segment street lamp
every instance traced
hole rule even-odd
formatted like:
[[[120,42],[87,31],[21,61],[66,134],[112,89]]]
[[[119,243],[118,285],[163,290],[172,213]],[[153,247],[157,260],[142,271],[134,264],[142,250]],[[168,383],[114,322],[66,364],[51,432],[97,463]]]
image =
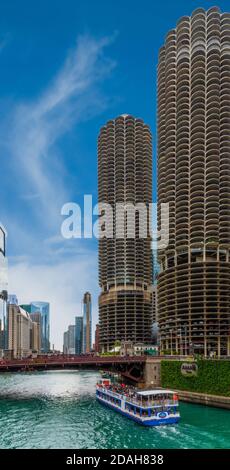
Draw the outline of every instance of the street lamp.
[[[187,326],[184,326],[185,338],[185,355],[187,355]]]
[[[190,342],[189,345],[189,353],[190,355],[194,355],[194,351],[193,342]]]
[[[171,343],[171,357],[173,354],[172,340],[173,339],[172,335],[173,331],[174,330],[170,329],[170,333]]]
[[[180,325],[178,329],[179,333],[179,337],[180,349],[180,355],[183,356],[183,348],[182,333],[182,329]]]
[[[187,325],[180,325],[179,328],[180,346],[180,354],[183,355],[187,355],[188,351],[187,336]],[[183,335],[184,337],[184,347],[183,344]]]

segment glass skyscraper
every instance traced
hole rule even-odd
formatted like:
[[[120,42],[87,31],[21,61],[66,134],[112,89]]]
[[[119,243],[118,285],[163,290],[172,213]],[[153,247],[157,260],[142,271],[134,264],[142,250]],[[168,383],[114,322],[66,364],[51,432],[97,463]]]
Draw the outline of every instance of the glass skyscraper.
[[[1,345],[1,349],[6,349],[7,345],[7,339],[6,335],[7,327],[6,322],[7,314],[6,316],[7,308],[7,301],[8,279],[8,265],[6,255],[6,233],[3,227],[0,224],[0,327]]]
[[[69,325],[68,328],[68,354],[75,354],[75,325]]]
[[[91,351],[92,337],[92,323],[91,302],[91,295],[88,291],[84,294],[83,303],[83,325],[82,346],[82,352],[84,353],[88,353]]]
[[[82,316],[79,316],[75,317],[75,353],[76,355],[80,355],[82,352],[82,348],[83,330],[83,318]]]
[[[160,266],[157,259],[157,250],[153,250],[152,253],[153,269],[153,285],[155,286],[157,285],[157,281],[160,270]]]
[[[31,313],[40,312],[41,314],[41,351],[44,352],[48,352],[50,349],[50,304],[46,302],[32,302],[31,305]]]
[[[68,354],[68,331],[65,331],[63,337],[63,352],[64,354]]]
[[[8,297],[8,304],[13,305],[18,305],[18,299],[16,295],[14,294],[9,294]]]
[[[41,314],[41,352],[45,353],[49,351],[50,349],[50,304],[46,302],[34,301],[27,305],[21,305],[22,308],[26,310],[30,314],[38,312]]]

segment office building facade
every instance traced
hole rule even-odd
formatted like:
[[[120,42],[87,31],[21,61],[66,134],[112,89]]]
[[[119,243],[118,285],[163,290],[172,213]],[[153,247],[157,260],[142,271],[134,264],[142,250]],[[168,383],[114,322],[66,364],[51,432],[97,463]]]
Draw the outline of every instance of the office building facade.
[[[108,122],[100,131],[98,142],[98,199],[101,204],[109,204],[112,209],[112,220],[107,221],[107,227],[112,224],[113,232],[111,237],[106,236],[99,239],[99,282],[101,290],[99,301],[100,344],[102,352],[113,350],[116,341],[128,341],[148,343],[151,339],[151,293],[149,289],[152,279],[151,239],[149,235],[149,225],[150,221],[144,210],[139,212],[135,211],[132,216],[134,232],[131,237],[127,230],[127,212],[124,218],[123,230],[120,231],[121,226],[116,223],[120,215],[120,207],[143,205],[147,211],[152,200],[152,139],[149,127],[141,120],[129,115],[122,115],[117,118]],[[146,223],[147,232],[146,237],[140,236],[140,229]],[[144,222],[142,216],[146,216]]]
[[[75,353],[75,325],[70,325],[69,324],[68,329],[65,333],[64,331],[63,340],[63,353],[67,355],[74,355]]]
[[[153,285],[156,286],[157,284],[158,276],[160,271],[160,267],[158,262],[157,251],[155,248],[153,251],[152,249],[152,254],[153,272]]]
[[[68,353],[68,331],[65,331],[63,335],[63,354],[67,355]]]
[[[82,353],[82,349],[83,331],[83,318],[82,316],[79,316],[75,317],[75,353],[76,355],[80,355]]]
[[[14,305],[18,305],[18,299],[16,295],[14,294],[8,294],[8,298],[7,300],[8,304]]]
[[[20,307],[12,304],[8,304],[7,311],[7,337],[8,339],[7,350],[12,352],[12,358],[25,358],[31,355],[33,351],[37,350],[37,324],[31,320],[30,315],[24,310]]]
[[[3,351],[7,346],[7,314],[8,284],[8,264],[6,256],[6,231],[0,223],[0,330],[1,344],[0,349]]]
[[[82,344],[82,352],[85,353],[90,353],[92,345],[92,306],[91,295],[88,291],[84,294],[83,301],[83,323]]]
[[[100,333],[99,324],[96,325],[95,334],[95,342],[94,349],[95,347],[95,352],[98,353],[100,352]]]
[[[159,259],[161,270],[158,279],[158,314],[162,349],[175,351],[185,354],[193,352],[207,356],[213,353],[219,356],[230,354],[230,288],[230,265],[229,261],[230,233],[230,83],[229,75],[230,63],[230,13],[221,13],[216,7],[207,11],[198,8],[190,17],[182,17],[178,22],[176,27],[167,34],[165,42],[159,53],[158,78],[158,216],[160,229],[161,203],[169,203],[169,242],[167,247],[159,251]]]
[[[41,332],[41,352],[46,353],[50,350],[50,304],[47,302],[34,301],[29,304],[25,304],[21,305],[21,307],[31,314],[36,313],[40,313],[41,317],[41,322],[40,326]]]
[[[68,330],[68,354],[75,354],[75,325],[69,325]]]
[[[41,331],[42,319],[41,314],[40,312],[36,312],[34,313],[30,313],[30,317],[33,323],[35,324],[33,328],[33,350],[38,351],[36,352],[41,352]]]

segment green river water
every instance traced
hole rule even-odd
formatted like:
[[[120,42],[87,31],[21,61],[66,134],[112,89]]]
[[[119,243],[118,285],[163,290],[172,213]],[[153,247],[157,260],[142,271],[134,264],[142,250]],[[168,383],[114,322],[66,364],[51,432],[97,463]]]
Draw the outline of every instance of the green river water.
[[[0,448],[71,448],[75,449],[100,448],[114,449],[119,448],[151,448],[155,449],[178,448],[230,448],[230,411],[189,404],[180,403],[181,422],[174,426],[166,426],[155,428],[145,428],[110,410],[97,403],[95,397],[95,384],[99,375],[93,371],[65,371],[55,371],[32,373],[4,374],[0,375]]]

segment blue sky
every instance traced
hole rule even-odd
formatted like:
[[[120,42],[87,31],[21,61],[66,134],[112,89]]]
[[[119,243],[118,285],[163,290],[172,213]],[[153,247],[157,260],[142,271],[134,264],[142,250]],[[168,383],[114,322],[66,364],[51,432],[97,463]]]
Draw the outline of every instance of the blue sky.
[[[156,68],[158,51],[168,30],[174,27],[181,16],[190,14],[197,7],[209,8],[215,4],[209,1],[185,1],[122,0],[42,0],[35,2],[28,0],[0,0],[0,138],[1,154],[0,219],[8,231],[9,285],[23,303],[32,299],[51,301],[52,339],[57,347],[62,347],[62,332],[81,310],[81,299],[85,290],[90,290],[93,295],[94,324],[97,318],[97,244],[95,240],[81,240],[67,241],[60,238],[61,206],[66,202],[72,201],[82,204],[84,194],[92,194],[95,202],[97,198],[97,137],[100,127],[109,119],[123,113],[129,113],[144,119],[152,128],[154,144],[156,140]],[[230,10],[228,1],[219,1],[217,5],[224,11]],[[154,177],[153,194],[156,199],[156,181]]]

